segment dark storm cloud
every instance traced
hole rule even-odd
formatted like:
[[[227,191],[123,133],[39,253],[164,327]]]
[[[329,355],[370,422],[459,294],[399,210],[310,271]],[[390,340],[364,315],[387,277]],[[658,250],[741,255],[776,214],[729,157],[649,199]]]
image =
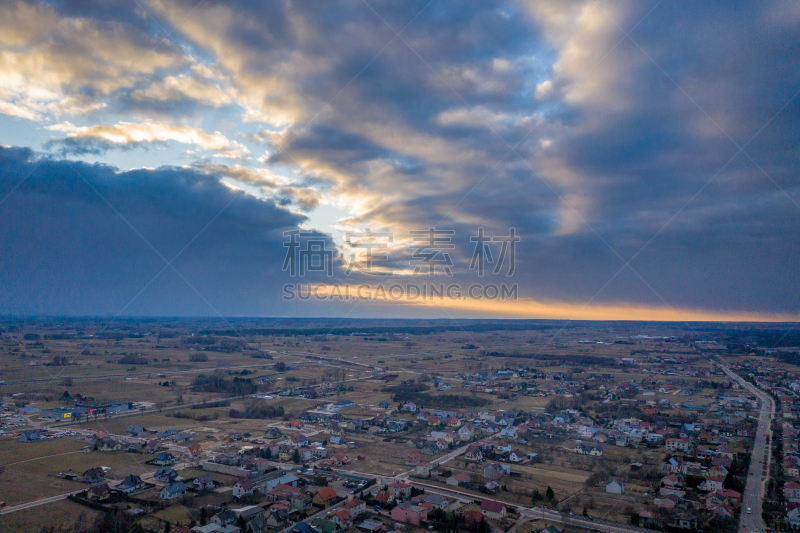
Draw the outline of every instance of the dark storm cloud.
[[[270,147],[266,164],[299,165],[298,188],[278,197],[312,208],[322,200],[304,186],[318,185],[340,205],[358,205],[348,223],[360,227],[389,227],[398,233],[433,226],[457,230],[460,264],[470,263],[470,238],[480,226],[499,236],[513,226],[522,237],[516,278],[523,296],[573,302],[635,303],[730,310],[789,312],[797,310],[800,200],[797,171],[800,154],[800,101],[791,99],[800,88],[799,12],[794,2],[736,4],[716,2],[699,5],[581,1],[392,2],[388,1],[310,3],[189,1],[146,4],[164,27],[175,27],[175,39],[220,71],[220,78],[196,73],[178,58],[122,89],[108,108],[162,116],[189,116],[230,104],[212,89],[217,82],[229,85],[248,121],[273,127],[258,134]],[[101,4],[59,3],[62,13],[124,23],[152,39],[154,21],[124,4]],[[191,170],[136,171],[148,176],[140,195],[130,190],[125,197],[148,197],[155,178],[169,172],[171,182],[182,183]],[[68,142],[56,146],[62,153],[93,154],[103,146]],[[170,192],[179,206],[205,205],[205,197],[186,196],[191,188]],[[274,205],[245,202],[294,221],[278,224],[297,225],[297,217]],[[159,212],[141,207],[142,226]],[[619,269],[632,257],[632,269]],[[255,238],[246,230],[242,242]]]
[[[107,166],[38,158],[28,149],[0,148],[0,215],[3,219],[1,276],[4,281],[0,307],[7,313],[44,314],[218,314],[277,314],[275,303],[281,296],[284,230],[295,229],[305,218],[225,186],[213,175],[182,168],[144,169],[118,172]],[[173,264],[177,273],[169,268],[155,277],[177,255]]]

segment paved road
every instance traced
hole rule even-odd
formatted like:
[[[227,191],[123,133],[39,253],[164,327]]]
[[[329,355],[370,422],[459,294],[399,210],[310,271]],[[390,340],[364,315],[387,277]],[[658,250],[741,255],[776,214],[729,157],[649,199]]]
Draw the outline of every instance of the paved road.
[[[762,517],[763,496],[766,482],[769,475],[769,468],[771,457],[771,448],[767,443],[767,436],[771,434],[771,420],[774,416],[774,404],[770,396],[760,390],[725,366],[720,365],[721,369],[730,377],[738,382],[746,389],[757,397],[761,402],[758,427],[743,496],[742,512],[740,518],[739,533],[762,533],[766,526]],[[751,508],[752,513],[747,513],[746,508]]]

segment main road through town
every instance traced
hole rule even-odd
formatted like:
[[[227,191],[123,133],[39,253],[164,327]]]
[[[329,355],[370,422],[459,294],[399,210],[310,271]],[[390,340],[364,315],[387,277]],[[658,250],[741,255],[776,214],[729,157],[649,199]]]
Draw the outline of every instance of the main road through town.
[[[763,533],[766,527],[762,515],[762,507],[766,481],[769,477],[771,454],[771,448],[767,439],[771,434],[771,421],[774,417],[774,403],[769,395],[759,389],[735,373],[728,366],[719,365],[726,374],[759,399],[760,405],[758,424],[750,465],[743,496],[743,502],[738,533]]]

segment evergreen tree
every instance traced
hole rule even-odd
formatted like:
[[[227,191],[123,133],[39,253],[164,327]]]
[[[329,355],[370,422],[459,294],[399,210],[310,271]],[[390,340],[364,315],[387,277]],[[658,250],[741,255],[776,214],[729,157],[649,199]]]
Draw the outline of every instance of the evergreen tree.
[[[546,492],[546,499],[549,501],[553,501],[555,496],[554,493],[553,489],[549,486],[548,485]]]

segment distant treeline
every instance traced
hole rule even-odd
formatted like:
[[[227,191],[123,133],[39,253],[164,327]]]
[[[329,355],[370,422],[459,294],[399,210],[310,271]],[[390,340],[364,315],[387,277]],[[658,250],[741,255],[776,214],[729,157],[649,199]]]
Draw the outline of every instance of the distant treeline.
[[[453,394],[446,394],[433,396],[423,392],[397,392],[393,397],[394,401],[400,403],[413,402],[420,407],[442,409],[457,409],[471,407],[482,407],[492,404],[491,400],[472,396]]]
[[[452,331],[469,332],[508,331],[547,330],[558,327],[554,325],[508,323],[476,323],[477,324],[424,326],[384,326],[366,327],[344,326],[305,328],[256,328],[240,330],[203,330],[198,333],[205,335],[212,335],[236,337],[244,334],[270,336],[268,335],[289,336],[342,335],[361,334],[372,335],[397,333],[402,334],[414,334],[419,335]]]
[[[776,358],[785,363],[800,366],[800,353],[782,352],[776,353]]]
[[[418,383],[414,382],[409,384],[402,384],[395,386],[386,387],[382,389],[383,392],[399,394],[414,394],[427,391],[429,388],[428,386],[422,383]]]
[[[229,418],[261,419],[278,418],[284,416],[284,408],[281,406],[265,405],[254,402],[245,406],[244,411],[240,411],[232,408],[229,412]]]
[[[481,353],[488,357],[501,357],[530,359],[573,364],[600,366],[618,366],[619,362],[615,358],[586,355],[568,354],[541,354],[519,353],[508,353],[493,351],[485,351]]]
[[[244,395],[256,393],[257,388],[250,378],[235,377],[230,380],[226,379],[225,374],[219,370],[209,375],[207,374],[199,374],[192,382],[192,389],[197,392],[224,393],[231,395]]]

